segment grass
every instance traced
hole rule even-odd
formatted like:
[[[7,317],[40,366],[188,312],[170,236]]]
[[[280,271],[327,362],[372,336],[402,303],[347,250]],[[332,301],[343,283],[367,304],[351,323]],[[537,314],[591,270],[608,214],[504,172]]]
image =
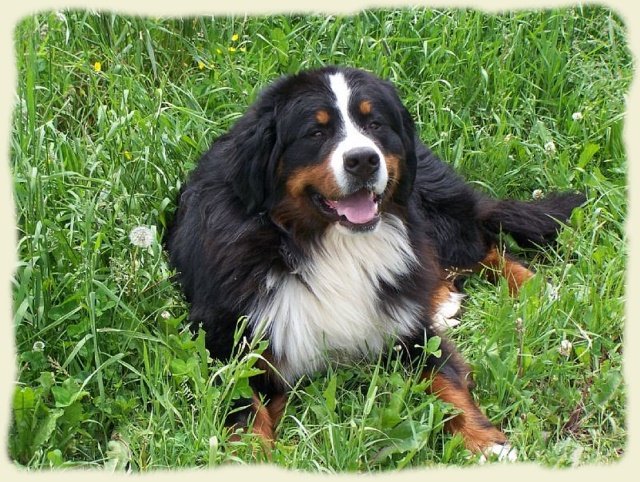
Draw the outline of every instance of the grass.
[[[626,398],[622,370],[626,253],[626,156],[622,139],[626,95],[633,70],[624,25],[610,10],[593,6],[537,11],[517,11],[495,15],[469,10],[369,10],[353,16],[303,16],[144,18],[85,11],[44,12],[24,19],[15,27],[17,98],[10,140],[20,263],[12,280],[17,369],[8,452],[16,465],[29,469],[89,467],[146,472],[169,468],[252,463],[252,439],[231,444],[222,422],[233,398],[245,393],[263,344],[256,344],[254,356],[209,366],[202,336],[192,338],[185,327],[186,305],[174,284],[159,242],[179,188],[201,153],[240,116],[262,87],[284,73],[334,62],[364,68],[393,81],[415,118],[421,138],[481,189],[496,195],[529,199],[533,190],[581,190],[590,199],[561,234],[558,245],[537,257],[525,252],[540,274],[513,300],[504,284],[494,287],[478,277],[471,280],[462,324],[449,332],[473,367],[478,381],[474,396],[490,418],[506,432],[523,459],[553,468],[617,462],[626,451]],[[311,472],[382,471],[447,464],[476,465],[459,440],[441,431],[452,408],[427,394],[411,373],[392,360],[368,366],[331,368],[328,374],[309,377],[295,388],[279,429],[273,464]],[[156,239],[149,248],[136,248],[128,240],[129,231],[137,225],[150,226]]]

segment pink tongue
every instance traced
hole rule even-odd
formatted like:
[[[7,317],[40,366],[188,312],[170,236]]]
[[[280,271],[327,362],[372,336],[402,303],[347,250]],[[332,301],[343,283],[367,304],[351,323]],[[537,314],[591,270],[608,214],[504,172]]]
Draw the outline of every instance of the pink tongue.
[[[360,191],[339,200],[336,204],[336,210],[339,215],[344,215],[348,221],[354,224],[363,224],[369,222],[375,218],[377,207],[375,202],[373,193],[361,189]]]

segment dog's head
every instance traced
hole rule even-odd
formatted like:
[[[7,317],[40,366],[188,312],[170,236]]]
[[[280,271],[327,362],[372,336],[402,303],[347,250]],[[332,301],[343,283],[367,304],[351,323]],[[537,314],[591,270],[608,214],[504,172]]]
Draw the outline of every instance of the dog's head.
[[[335,223],[348,232],[365,232],[375,230],[386,207],[405,205],[415,177],[414,124],[391,84],[363,71],[334,67],[327,67],[282,78],[266,89],[258,100],[234,127],[231,136],[235,144],[230,161],[229,180],[249,212],[268,211],[276,224],[288,231],[317,233],[327,226]]]

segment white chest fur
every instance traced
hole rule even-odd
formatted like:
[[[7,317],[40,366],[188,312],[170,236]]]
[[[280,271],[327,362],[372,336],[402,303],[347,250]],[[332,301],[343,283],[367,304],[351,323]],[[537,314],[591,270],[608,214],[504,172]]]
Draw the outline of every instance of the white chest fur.
[[[271,341],[270,347],[275,359],[283,360],[278,367],[283,377],[291,383],[301,376],[322,367],[327,358],[353,357],[381,350],[392,336],[411,333],[415,328],[420,307],[406,301],[390,315],[379,309],[380,282],[393,286],[401,275],[408,273],[418,262],[407,238],[406,228],[397,217],[386,215],[373,233],[351,234],[335,226],[328,229],[318,250],[309,263],[301,267],[296,274],[278,275],[271,273],[267,280],[268,296],[260,300],[251,311],[250,322],[255,325],[264,322]]]

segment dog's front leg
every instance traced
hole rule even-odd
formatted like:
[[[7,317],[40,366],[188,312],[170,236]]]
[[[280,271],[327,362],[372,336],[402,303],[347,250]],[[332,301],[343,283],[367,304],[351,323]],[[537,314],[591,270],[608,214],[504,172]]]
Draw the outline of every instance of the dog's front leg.
[[[441,357],[437,358],[430,355],[420,377],[431,381],[427,390],[442,400],[453,405],[454,409],[458,412],[445,422],[445,429],[450,433],[463,435],[465,447],[474,452],[479,452],[485,455],[498,454],[500,460],[504,459],[515,460],[517,453],[510,445],[505,435],[497,428],[491,422],[481,410],[474,401],[469,391],[469,368],[444,338],[440,347],[442,351]]]

